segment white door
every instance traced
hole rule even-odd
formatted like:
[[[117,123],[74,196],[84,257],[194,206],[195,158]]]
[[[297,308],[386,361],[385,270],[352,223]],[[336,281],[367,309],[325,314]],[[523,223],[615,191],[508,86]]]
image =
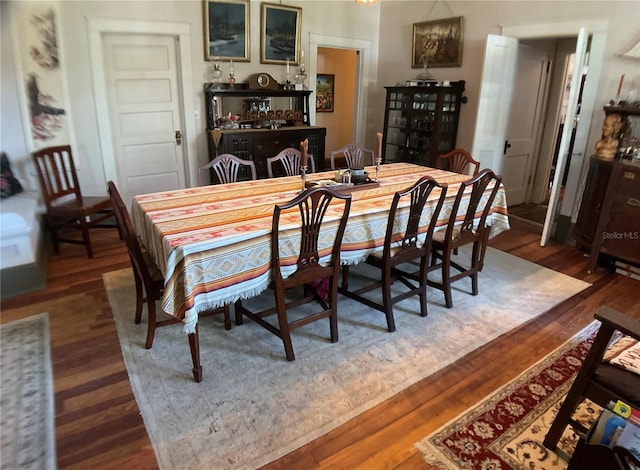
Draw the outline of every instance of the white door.
[[[503,156],[514,82],[517,58],[518,40],[506,36],[488,35],[486,44],[477,117],[472,153],[475,159],[480,161],[482,168],[490,168],[498,174],[502,174],[504,161]]]
[[[182,123],[180,94],[178,90],[176,36],[125,34],[105,34],[103,40],[104,66],[118,187],[125,201],[129,201],[138,194],[185,187],[185,164],[182,143]]]
[[[567,159],[573,129],[573,125],[564,125],[558,152],[557,162],[552,185],[551,193],[544,224],[540,245],[545,246],[551,235],[551,230],[555,218],[562,185],[562,180]],[[574,123],[576,116],[580,89],[583,73],[574,73],[571,81],[566,118],[564,123]],[[588,38],[588,34],[585,28],[581,28],[578,35],[575,59],[575,71],[582,71],[586,56]]]
[[[532,179],[533,168],[538,149],[541,115],[543,114],[547,85],[549,58],[546,51],[519,43],[515,84],[507,128],[504,162],[502,172],[509,207],[527,202]]]

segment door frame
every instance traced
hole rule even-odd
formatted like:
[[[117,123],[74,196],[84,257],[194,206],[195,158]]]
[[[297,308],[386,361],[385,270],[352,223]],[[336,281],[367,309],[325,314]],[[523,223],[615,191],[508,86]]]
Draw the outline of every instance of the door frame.
[[[176,59],[179,95],[182,105],[180,118],[183,134],[184,170],[187,187],[197,183],[197,167],[196,131],[194,120],[186,118],[195,115],[193,99],[189,98],[194,96],[192,85],[191,41],[190,24],[181,23],[102,18],[87,18],[90,62],[96,110],[96,116],[99,132],[99,142],[102,154],[103,165],[106,179],[118,183],[118,179],[110,120],[110,114],[104,65],[102,36],[109,33],[132,34],[149,34],[177,37],[177,55]]]
[[[359,52],[357,62],[355,94],[356,97],[354,114],[355,118],[354,129],[356,142],[365,142],[366,119],[364,114],[367,107],[367,98],[369,94],[369,83],[375,83],[375,77],[370,76],[370,69],[369,65],[371,54],[371,41],[325,35],[310,33],[309,58],[309,82],[315,88],[317,73],[318,47],[322,47],[354,50]],[[310,110],[311,123],[315,125],[316,119],[315,100],[313,105]]]

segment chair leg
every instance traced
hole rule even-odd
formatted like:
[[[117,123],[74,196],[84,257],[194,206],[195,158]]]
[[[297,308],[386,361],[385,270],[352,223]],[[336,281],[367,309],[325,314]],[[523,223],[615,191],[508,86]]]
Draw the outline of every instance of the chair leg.
[[[419,293],[420,302],[421,316],[426,317],[428,312],[427,309],[427,275],[428,267],[427,265],[428,255],[421,258],[420,269],[420,281],[419,279],[420,295]]]
[[[89,231],[89,226],[87,222],[85,217],[80,217],[79,221],[80,221],[81,230],[88,257],[89,259],[93,258],[93,253],[91,241]]]
[[[225,330],[230,330],[231,328],[230,312],[229,305],[225,304],[223,308],[224,322]]]
[[[396,330],[393,312],[393,306],[391,300],[391,271],[389,267],[385,266],[385,267],[382,271],[382,287],[381,285],[382,292],[384,313],[385,313],[388,329],[389,332],[394,332]]]
[[[242,325],[243,323],[243,316],[240,310],[241,310],[241,300],[237,300],[234,307],[235,313],[235,321],[236,325]]]
[[[451,270],[451,250],[444,249],[442,255],[442,282],[443,290],[445,298],[445,303],[447,308],[452,308],[453,304],[452,299],[451,282],[450,278]]]
[[[54,219],[47,214],[46,219],[46,223],[51,233],[51,235],[54,251],[57,254],[59,254],[59,246],[58,231]]]
[[[142,282],[137,273],[134,270],[134,276],[136,292],[136,301],[135,320],[135,324],[140,324],[141,322],[142,311],[144,300],[144,298]]]
[[[343,266],[342,269],[342,288],[344,291],[348,291],[348,286],[349,266]]]
[[[330,319],[330,334],[332,343],[338,342],[338,326],[337,303],[337,285],[338,281],[337,276],[331,276],[330,283],[329,302],[329,306],[331,310]]]
[[[147,299],[148,311],[148,322],[147,337],[145,345],[145,349],[150,349],[153,344],[156,326],[156,309],[155,300],[151,299]]]
[[[193,371],[194,380],[198,383],[202,381],[202,367],[200,361],[199,340],[198,325],[196,324],[194,333],[190,333],[188,337],[190,348],[193,366],[192,373]]]
[[[471,276],[472,286],[472,295],[478,295],[478,273],[481,269],[481,260],[480,258],[481,242],[475,242],[473,246],[472,255],[472,264],[471,268],[473,272],[472,272]]]
[[[295,359],[290,332],[290,327],[288,321],[286,310],[286,304],[283,296],[276,295],[276,303],[278,323],[280,334],[284,347],[286,356],[288,361],[294,361]]]

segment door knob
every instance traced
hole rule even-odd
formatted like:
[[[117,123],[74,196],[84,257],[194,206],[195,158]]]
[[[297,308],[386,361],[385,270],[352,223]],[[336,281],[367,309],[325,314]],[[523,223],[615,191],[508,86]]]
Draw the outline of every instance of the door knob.
[[[504,148],[503,150],[503,154],[506,155],[507,151],[511,146],[511,144],[507,141],[509,140],[505,140]]]
[[[180,130],[176,130],[178,131],[175,131],[175,137],[177,145],[181,145],[182,137],[181,131]]]

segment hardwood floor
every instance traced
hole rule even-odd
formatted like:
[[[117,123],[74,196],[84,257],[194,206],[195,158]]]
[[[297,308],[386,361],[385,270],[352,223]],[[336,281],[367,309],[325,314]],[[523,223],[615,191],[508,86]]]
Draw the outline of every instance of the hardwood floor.
[[[312,442],[264,467],[269,469],[354,468],[386,468],[409,469],[428,468],[413,444],[528,368],[592,321],[595,310],[604,304],[640,319],[640,282],[618,275],[601,266],[594,274],[586,271],[586,257],[572,246],[552,242],[545,248],[539,247],[539,235],[527,224],[513,220],[512,229],[490,241],[493,247],[591,283],[591,287],[528,323],[482,347],[442,370]],[[102,273],[129,267],[128,256],[115,230],[101,230],[95,236],[95,259],[87,260],[83,246],[62,245],[61,254],[49,256],[48,285],[45,290],[8,299],[1,302],[0,322],[5,322],[43,312],[49,312],[55,392],[57,457],[59,469],[88,468],[124,468],[157,469],[157,462],[131,389],[119,345],[115,326],[101,278]]]

